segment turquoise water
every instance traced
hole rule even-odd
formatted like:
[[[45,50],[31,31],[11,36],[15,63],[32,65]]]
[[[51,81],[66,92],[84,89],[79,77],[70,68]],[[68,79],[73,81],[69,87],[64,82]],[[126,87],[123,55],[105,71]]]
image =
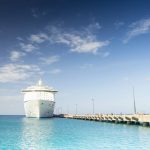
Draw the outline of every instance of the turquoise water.
[[[77,120],[73,120],[60,118],[46,119],[36,119],[27,118],[19,116],[0,116],[0,150],[150,150],[150,128],[133,125],[127,125],[108,123]]]

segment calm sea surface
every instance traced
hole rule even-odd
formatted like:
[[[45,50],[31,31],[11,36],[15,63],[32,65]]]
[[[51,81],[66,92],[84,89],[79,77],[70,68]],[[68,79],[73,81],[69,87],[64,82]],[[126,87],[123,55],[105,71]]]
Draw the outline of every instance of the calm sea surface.
[[[59,118],[47,119],[35,119],[27,118],[20,116],[0,116],[0,150],[150,150],[150,128],[133,125],[127,125],[107,123],[77,120],[63,119]]]

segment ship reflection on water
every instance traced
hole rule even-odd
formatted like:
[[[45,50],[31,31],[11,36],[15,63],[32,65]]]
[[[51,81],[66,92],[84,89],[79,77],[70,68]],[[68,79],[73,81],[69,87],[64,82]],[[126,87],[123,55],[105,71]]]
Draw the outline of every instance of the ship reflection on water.
[[[22,127],[22,136],[20,140],[20,143],[17,144],[21,146],[20,147],[21,149],[26,150],[30,148],[30,149],[35,150],[39,150],[44,148],[46,144],[52,147],[48,141],[53,138],[54,130],[54,122],[50,119],[46,118],[42,119],[34,118],[23,118]]]

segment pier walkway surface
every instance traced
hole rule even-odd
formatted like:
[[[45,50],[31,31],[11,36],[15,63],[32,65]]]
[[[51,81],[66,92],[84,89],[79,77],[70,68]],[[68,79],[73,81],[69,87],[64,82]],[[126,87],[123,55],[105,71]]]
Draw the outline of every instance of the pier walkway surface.
[[[103,114],[87,115],[76,115],[67,114],[63,115],[64,118],[77,119],[86,120],[95,121],[108,122],[117,123],[132,124],[140,125],[145,126],[149,126],[150,128],[150,114]]]

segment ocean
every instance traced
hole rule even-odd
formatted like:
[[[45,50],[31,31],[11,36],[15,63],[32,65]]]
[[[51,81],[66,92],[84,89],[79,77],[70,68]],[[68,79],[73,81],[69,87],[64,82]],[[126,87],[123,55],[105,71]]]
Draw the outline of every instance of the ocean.
[[[23,116],[0,116],[0,150],[150,150],[150,127],[145,127],[134,125],[116,124],[112,123],[98,122],[90,121],[78,120],[59,118],[44,119],[30,118],[26,118]]]

